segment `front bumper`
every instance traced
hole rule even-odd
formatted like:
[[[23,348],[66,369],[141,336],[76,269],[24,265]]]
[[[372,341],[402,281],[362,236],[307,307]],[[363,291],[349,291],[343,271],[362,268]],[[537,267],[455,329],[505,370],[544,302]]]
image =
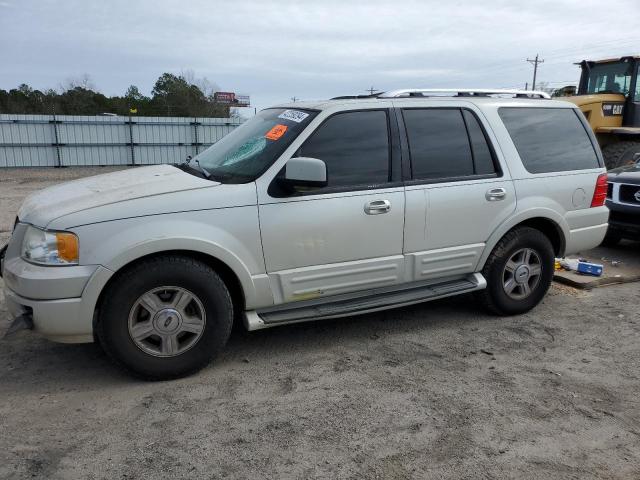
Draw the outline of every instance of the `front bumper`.
[[[1,260],[0,270],[4,281],[5,302],[12,317],[17,318],[23,316],[31,317],[35,331],[52,340],[65,343],[93,342],[93,316],[99,294],[112,272],[100,266],[40,266],[31,264],[16,256],[11,244]]]
[[[635,218],[623,217],[612,215],[609,224],[609,231],[622,237],[632,239],[640,239],[640,215]]]
[[[93,341],[93,335],[91,322],[82,321],[83,311],[81,298],[72,298],[53,300],[34,300],[22,297],[5,287],[4,291],[5,299],[9,312],[14,319],[24,315],[30,315],[33,322],[34,330],[46,337],[62,343],[80,343]]]
[[[605,205],[610,209],[609,226],[609,232],[630,239],[640,239],[640,206],[615,202],[608,199]]]
[[[93,265],[87,266],[41,266],[32,264],[19,257],[5,258],[3,262],[3,277],[6,287],[26,298],[32,298],[42,300],[49,300],[78,297],[82,295],[83,290],[87,283],[98,267]]]

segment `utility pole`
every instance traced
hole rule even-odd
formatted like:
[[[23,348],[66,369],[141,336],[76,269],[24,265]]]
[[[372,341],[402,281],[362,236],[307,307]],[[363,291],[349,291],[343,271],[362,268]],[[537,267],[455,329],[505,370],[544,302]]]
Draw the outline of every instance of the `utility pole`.
[[[370,95],[373,95],[377,90],[376,88],[375,90],[373,86],[372,86],[368,89],[365,90],[368,91]]]
[[[539,55],[537,53],[535,59],[527,59],[526,61],[534,65],[533,81],[532,86],[532,90],[535,90],[536,86],[536,81],[538,65],[545,62],[544,61],[543,59],[539,59]]]

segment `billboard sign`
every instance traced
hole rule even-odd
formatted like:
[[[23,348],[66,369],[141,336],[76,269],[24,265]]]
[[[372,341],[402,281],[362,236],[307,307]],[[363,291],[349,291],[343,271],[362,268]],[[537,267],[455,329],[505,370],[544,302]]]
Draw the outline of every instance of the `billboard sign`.
[[[235,94],[232,92],[215,92],[214,95],[214,101],[218,103],[229,104],[233,103],[235,99]]]
[[[250,106],[250,97],[247,95],[237,95],[233,92],[214,92],[214,101],[217,103],[233,106],[241,107]]]
[[[235,98],[237,106],[249,106],[250,104],[250,97],[247,95],[236,95]]]

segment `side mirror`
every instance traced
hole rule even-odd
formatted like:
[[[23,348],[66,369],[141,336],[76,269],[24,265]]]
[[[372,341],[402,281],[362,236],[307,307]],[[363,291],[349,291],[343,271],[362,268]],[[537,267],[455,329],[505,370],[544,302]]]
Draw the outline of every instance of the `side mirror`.
[[[288,160],[285,166],[285,174],[282,182],[289,187],[308,187],[319,188],[327,185],[327,171],[325,162],[319,159],[307,157],[295,157]]]

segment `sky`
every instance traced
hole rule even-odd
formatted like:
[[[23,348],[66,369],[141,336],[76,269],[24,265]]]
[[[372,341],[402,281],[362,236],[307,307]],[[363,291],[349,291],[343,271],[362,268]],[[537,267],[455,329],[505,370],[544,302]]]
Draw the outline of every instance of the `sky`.
[[[122,95],[131,83],[148,95],[160,74],[188,72],[217,84],[221,90],[251,95],[252,104],[259,109],[292,99],[312,100],[350,94],[364,94],[366,89],[477,87],[500,88],[522,88],[532,79],[533,67],[525,60],[539,55],[546,61],[539,66],[538,80],[556,87],[578,82],[579,70],[573,63],[586,58],[602,58],[640,53],[640,0],[543,0],[523,2],[518,0],[361,1],[357,0],[272,1],[138,0],[0,0],[0,89],[11,89],[24,82],[38,89],[55,88],[88,74],[93,85],[106,95]]]

